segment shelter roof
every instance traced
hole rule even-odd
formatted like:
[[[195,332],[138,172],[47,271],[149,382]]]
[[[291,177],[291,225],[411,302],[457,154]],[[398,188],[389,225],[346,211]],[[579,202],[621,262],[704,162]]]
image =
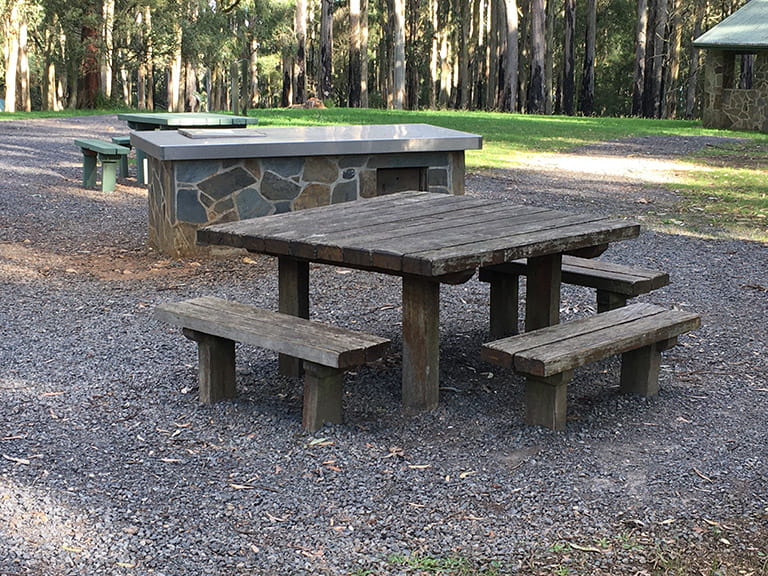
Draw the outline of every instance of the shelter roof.
[[[714,48],[723,50],[744,51],[768,50],[768,0],[750,0],[748,3],[715,26],[694,40],[694,46],[701,48]]]

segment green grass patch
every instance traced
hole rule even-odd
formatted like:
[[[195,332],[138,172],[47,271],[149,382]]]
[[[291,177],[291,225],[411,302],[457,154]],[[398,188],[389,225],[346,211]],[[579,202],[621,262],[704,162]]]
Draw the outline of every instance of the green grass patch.
[[[476,134],[483,136],[483,150],[467,152],[467,166],[471,169],[496,168],[510,168],[532,153],[554,153],[568,151],[581,145],[631,136],[662,135],[722,135],[723,132],[703,129],[699,123],[692,121],[677,121],[631,118],[606,118],[526,115],[491,112],[445,111],[403,111],[371,109],[330,108],[326,109],[268,109],[250,110],[249,115],[256,117],[262,126],[279,125],[376,124],[405,123],[425,123]]]
[[[709,148],[697,154],[690,160],[695,166],[676,187],[686,199],[681,208],[681,212],[687,220],[703,228],[722,230],[729,235],[763,241],[768,240],[768,137],[761,135],[747,141],[727,143],[715,148]]]

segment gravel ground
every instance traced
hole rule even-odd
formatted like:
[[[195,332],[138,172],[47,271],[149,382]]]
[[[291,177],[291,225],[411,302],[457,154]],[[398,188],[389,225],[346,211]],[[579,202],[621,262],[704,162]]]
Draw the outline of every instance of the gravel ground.
[[[107,137],[125,130],[112,116],[69,119],[0,122],[0,575],[138,574],[177,575],[415,573],[415,567],[397,566],[392,556],[465,558],[480,569],[496,561],[504,574],[649,574],[677,551],[717,558],[731,568],[768,552],[768,475],[767,244],[645,230],[639,239],[612,246],[605,258],[671,271],[672,283],[641,300],[702,313],[703,327],[664,355],[659,396],[651,400],[617,395],[617,360],[607,360],[578,371],[569,391],[569,424],[562,434],[522,425],[522,380],[479,360],[479,346],[487,337],[488,287],[475,280],[441,289],[441,404],[434,412],[410,418],[400,414],[400,292],[397,280],[354,271],[313,267],[311,299],[314,317],[392,338],[394,350],[382,361],[348,378],[344,426],[327,427],[312,436],[300,432],[301,382],[276,376],[276,356],[244,345],[238,348],[239,399],[209,406],[197,403],[195,345],[150,317],[155,304],[208,293],[276,308],[276,269],[271,259],[240,255],[204,261],[167,259],[146,249],[146,192],[125,180],[109,195],[80,188],[81,160],[73,136]],[[520,169],[469,175],[468,194],[569,209],[633,216],[652,224],[674,209],[675,195],[649,185],[654,169],[675,170],[669,159],[717,141],[657,138],[629,140],[578,150],[578,172],[548,157]],[[566,286],[562,309],[567,317],[594,312],[591,292]],[[630,158],[636,167],[617,173],[609,158]]]

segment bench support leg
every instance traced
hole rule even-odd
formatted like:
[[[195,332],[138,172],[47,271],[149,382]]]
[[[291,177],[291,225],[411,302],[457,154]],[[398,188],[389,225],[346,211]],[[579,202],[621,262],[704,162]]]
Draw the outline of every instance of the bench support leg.
[[[526,333],[541,328],[558,324],[559,318],[561,272],[562,254],[528,258],[528,264],[529,270],[527,278],[526,291],[526,310],[525,327]]]
[[[490,333],[493,338],[498,339],[513,335],[518,334],[518,310],[519,288],[519,276],[515,275],[491,273],[490,280]]]
[[[625,394],[637,394],[643,396],[655,396],[659,390],[659,374],[661,359],[661,351],[669,347],[669,341],[666,340],[655,344],[624,353],[622,357],[620,391]]]
[[[278,265],[279,312],[307,319],[309,318],[309,262],[296,260],[289,257],[279,257]],[[290,377],[299,377],[302,372],[302,364],[300,359],[280,354],[278,358],[280,374]]]
[[[235,341],[202,333],[184,328],[183,332],[186,337],[197,342],[198,346],[199,381],[199,402],[210,403],[236,397],[235,348]]]
[[[322,366],[305,360],[304,368],[303,427],[306,431],[313,432],[320,428],[324,423],[341,424],[343,420],[343,384],[344,372],[338,369]]]
[[[96,188],[97,170],[97,154],[92,151],[83,149],[83,171],[82,186],[85,188]]]
[[[121,178],[128,178],[129,174],[129,170],[128,155],[121,155],[119,162],[119,174]]]
[[[110,157],[101,155],[100,157],[102,164],[102,192],[111,192],[115,190],[116,182],[116,177],[118,157]]]
[[[626,306],[627,297],[621,294],[619,294],[602,290],[597,290],[597,312],[600,313]]]
[[[525,423],[532,426],[541,426],[556,430],[564,430],[566,423],[567,399],[567,384],[572,376],[572,370],[549,377],[543,378],[528,376],[526,380],[526,408]]]
[[[402,399],[403,407],[406,412],[416,412],[434,409],[438,405],[439,397],[439,302],[440,284],[420,277],[404,276],[402,283],[403,289],[402,326],[403,336]]]

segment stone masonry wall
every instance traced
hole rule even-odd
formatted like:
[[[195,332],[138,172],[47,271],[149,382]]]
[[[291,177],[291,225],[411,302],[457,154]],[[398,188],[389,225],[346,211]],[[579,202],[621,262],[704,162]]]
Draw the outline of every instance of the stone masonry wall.
[[[202,255],[207,249],[196,245],[196,229],[209,224],[238,220],[373,197],[379,193],[378,169],[416,169],[422,179],[418,187],[435,192],[464,194],[464,151],[457,151],[320,157],[229,160],[164,161],[149,157],[149,243],[153,248],[172,256]],[[413,189],[413,183],[411,179],[403,189]]]
[[[707,54],[707,63],[705,73],[703,122],[705,127],[713,128],[768,132],[768,51],[759,52],[754,59],[753,70],[753,81],[751,89],[738,89],[735,71],[735,63],[736,53],[718,50],[710,50]]]

